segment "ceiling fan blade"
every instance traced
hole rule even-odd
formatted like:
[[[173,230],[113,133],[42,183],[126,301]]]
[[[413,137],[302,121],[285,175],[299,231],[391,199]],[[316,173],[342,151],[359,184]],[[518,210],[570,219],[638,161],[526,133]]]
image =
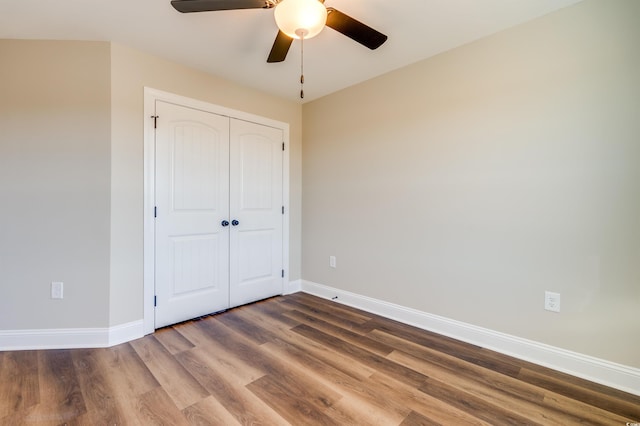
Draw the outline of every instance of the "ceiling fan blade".
[[[280,30],[277,35],[267,60],[268,63],[280,62],[284,61],[287,55],[289,49],[294,39],[285,34]]]
[[[387,36],[351,17],[329,6],[327,9],[328,14],[326,24],[329,27],[341,33],[372,50],[376,49],[382,45],[387,40]]]
[[[171,5],[178,11],[184,13],[210,11],[212,11],[246,9],[269,8],[273,5],[265,0],[172,0]]]

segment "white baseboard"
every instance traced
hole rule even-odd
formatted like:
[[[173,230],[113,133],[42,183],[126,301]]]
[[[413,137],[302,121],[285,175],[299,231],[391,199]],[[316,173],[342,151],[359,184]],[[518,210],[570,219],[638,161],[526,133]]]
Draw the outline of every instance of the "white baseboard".
[[[640,369],[622,365],[593,357],[495,331],[383,301],[356,294],[308,281],[302,280],[301,291],[327,299],[333,299],[337,302],[423,329],[427,330],[540,365],[578,377],[640,396]]]
[[[26,330],[6,330],[0,331],[0,351],[19,350],[62,349],[87,348],[99,348],[112,346],[142,337],[142,320],[107,328],[56,329]]]
[[[108,348],[109,347],[113,346],[127,342],[143,337],[145,334],[143,328],[143,320],[139,320],[115,326],[109,328]]]
[[[284,295],[291,294],[301,291],[302,287],[302,281],[303,280],[299,279],[297,280],[291,281],[285,284],[285,288],[283,293]]]

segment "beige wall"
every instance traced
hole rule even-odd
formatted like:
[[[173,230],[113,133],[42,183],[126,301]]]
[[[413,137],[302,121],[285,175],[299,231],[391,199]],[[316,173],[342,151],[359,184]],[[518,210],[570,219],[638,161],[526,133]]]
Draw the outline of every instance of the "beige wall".
[[[143,246],[143,90],[145,86],[181,95],[284,122],[290,123],[290,222],[290,280],[300,279],[300,231],[301,131],[302,106],[297,103],[277,98],[153,56],[113,43],[111,49],[112,100],[111,108],[112,120],[111,172],[112,178],[111,207],[111,296],[110,325],[117,325],[142,318]]]
[[[640,71],[639,27],[640,3],[634,0],[588,1],[304,105],[303,110],[303,279],[635,367],[640,367]],[[562,312],[558,314],[542,310],[545,289],[562,293]],[[337,255],[337,269],[328,268],[328,256]]]
[[[109,274],[110,112],[109,44],[94,42],[60,42],[0,40],[0,329],[28,329],[105,327],[108,321]],[[49,297],[51,281],[64,281],[64,300],[53,300]]]

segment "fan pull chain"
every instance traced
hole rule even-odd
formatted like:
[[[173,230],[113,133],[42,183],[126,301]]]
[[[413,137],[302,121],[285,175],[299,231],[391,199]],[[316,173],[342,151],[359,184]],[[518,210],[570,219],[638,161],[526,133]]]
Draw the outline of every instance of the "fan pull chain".
[[[302,42],[300,43],[301,49],[301,71],[300,82],[301,86],[300,93],[300,98],[304,100],[304,92],[303,88],[304,84],[304,34],[301,34],[300,41]]]

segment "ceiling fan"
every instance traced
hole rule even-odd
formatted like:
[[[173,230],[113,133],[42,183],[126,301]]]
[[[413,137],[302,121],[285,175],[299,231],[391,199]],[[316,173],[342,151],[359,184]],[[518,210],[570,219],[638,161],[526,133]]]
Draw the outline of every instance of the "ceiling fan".
[[[268,9],[275,8],[275,17],[279,30],[267,60],[270,63],[284,61],[294,39],[307,39],[316,35],[323,29],[325,25],[337,31],[372,50],[377,49],[387,40],[387,36],[359,21],[331,7],[324,7],[324,0],[174,0],[170,2],[177,11],[185,13],[196,12],[247,9]]]

